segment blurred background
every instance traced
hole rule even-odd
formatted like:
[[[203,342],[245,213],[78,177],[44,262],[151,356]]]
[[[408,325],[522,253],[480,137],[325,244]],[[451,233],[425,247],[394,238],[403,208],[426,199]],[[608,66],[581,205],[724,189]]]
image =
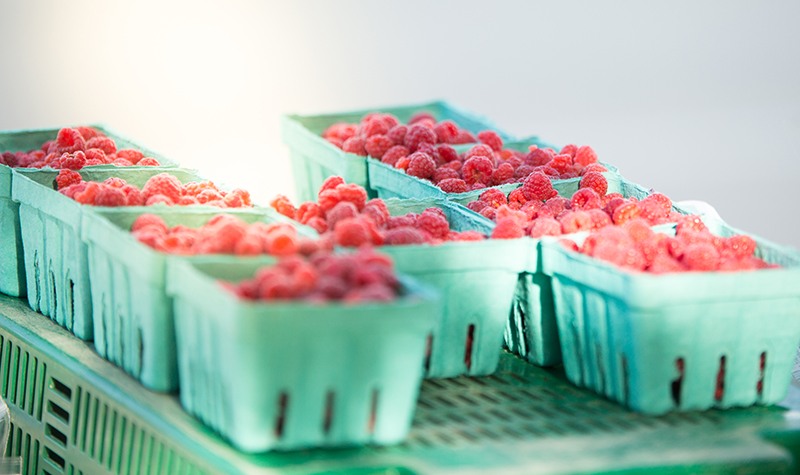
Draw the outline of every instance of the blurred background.
[[[250,0],[162,2],[0,0],[0,130],[102,122],[136,141],[224,183],[247,188],[263,203],[277,193],[294,194],[287,151],[279,136],[280,114],[332,112],[445,99],[461,108],[491,118],[500,128],[519,136],[535,134],[556,145],[571,143],[592,145],[602,160],[616,165],[627,178],[675,198],[709,201],[730,224],[780,243],[800,247],[797,211],[800,200],[800,38],[796,25],[800,11],[798,0],[752,1],[522,1],[272,2]]]

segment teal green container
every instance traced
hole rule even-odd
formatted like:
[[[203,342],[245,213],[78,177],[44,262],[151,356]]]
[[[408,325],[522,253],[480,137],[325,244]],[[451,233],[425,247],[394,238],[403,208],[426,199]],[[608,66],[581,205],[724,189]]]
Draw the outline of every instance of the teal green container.
[[[349,112],[320,115],[289,115],[282,118],[282,139],[289,147],[296,189],[296,195],[300,201],[312,201],[316,199],[318,191],[325,179],[334,175],[341,176],[348,183],[358,184],[366,189],[372,198],[376,196],[375,190],[371,187],[367,167],[368,162],[380,162],[366,157],[344,152],[323,138],[322,134],[329,126],[339,122],[358,123],[365,114],[377,111],[394,114],[402,122],[407,122],[416,113],[426,111],[434,115],[437,120],[453,120],[461,127],[474,133],[488,129],[495,130],[505,140],[512,140],[509,136],[501,131],[488,120],[456,108],[446,102],[437,101],[423,104],[368,109]]]
[[[182,406],[245,452],[366,444],[386,445],[402,442],[410,427],[421,382],[426,339],[439,313],[436,293],[404,279],[405,294],[394,302],[384,303],[314,305],[301,302],[275,303],[243,301],[222,287],[217,279],[236,281],[251,277],[264,262],[222,264],[218,262],[205,263],[174,259],[168,263],[168,290],[175,300],[175,318]]]
[[[200,206],[153,210],[148,207],[113,208],[95,208],[83,215],[82,236],[88,247],[94,345],[99,355],[119,366],[151,390],[169,392],[178,389],[177,361],[172,300],[166,291],[166,263],[169,258],[196,259],[196,256],[172,256],[157,251],[139,242],[129,231],[136,218],[145,213],[158,215],[171,227],[181,224],[193,228],[200,227],[213,217],[222,214],[234,215],[247,222],[289,222],[287,218],[270,209],[263,208],[234,210]],[[244,258],[227,255],[217,255],[202,258],[224,262],[238,262]]]
[[[649,414],[778,403],[785,397],[800,337],[800,253],[754,238],[758,241],[757,256],[783,268],[745,272],[680,273],[656,275],[626,271],[612,265],[566,249],[555,240],[542,241],[545,272],[551,276],[564,365],[569,380],[627,406],[635,411]],[[741,233],[720,222],[706,221],[714,233],[724,236]]]
[[[516,292],[505,334],[505,346],[512,352],[539,366],[553,366],[562,362],[560,345],[553,301],[551,277],[543,272],[540,239],[530,239],[530,255],[529,266],[526,271],[519,274]],[[628,198],[633,197],[641,199],[649,195],[650,191],[617,175],[617,180],[609,180],[609,193],[617,192]],[[571,197],[577,189],[567,193],[559,192],[562,196]],[[487,220],[485,221],[494,227],[494,222]]]
[[[26,291],[25,282],[25,270],[23,265],[21,236],[19,225],[19,205],[11,199],[11,189],[12,175],[11,168],[0,164],[0,268],[5,269],[0,275],[0,293],[18,297],[25,296]],[[39,148],[46,141],[56,139],[59,128],[48,129],[9,131],[0,131],[0,152],[6,152],[27,151]],[[163,167],[170,168],[177,166],[174,162],[156,153],[142,147],[103,126],[92,126],[116,141],[119,149],[126,148],[133,148],[143,151],[147,156],[151,156],[159,160]],[[93,169],[118,168],[113,166],[94,166],[86,169]],[[145,167],[131,167],[140,169]]]
[[[467,242],[448,242],[437,245],[411,245],[381,246],[380,251],[392,256],[398,270],[436,288],[442,295],[442,316],[431,337],[430,356],[426,365],[428,377],[452,377],[464,374],[474,376],[492,374],[496,369],[503,343],[503,335],[513,298],[518,274],[528,267],[530,238],[508,240],[493,239]],[[385,202],[392,215],[401,215],[411,212],[419,213],[430,206],[443,209],[452,229],[459,231],[474,230],[491,234],[491,225],[486,220],[459,205],[438,200],[406,200],[389,199]]]
[[[28,302],[31,308],[49,317],[84,340],[92,340],[93,332],[87,245],[81,240],[81,224],[84,214],[93,207],[82,205],[55,190],[54,181],[59,171],[14,169],[12,183],[12,199],[19,203],[19,216],[26,277]],[[151,176],[166,171],[160,168],[139,167],[135,169],[122,169],[82,170],[81,174],[86,181],[101,181],[111,177],[120,177],[140,188]],[[201,180],[194,171],[170,168],[169,173],[173,174],[182,182]],[[164,206],[155,206],[151,209],[167,208]]]

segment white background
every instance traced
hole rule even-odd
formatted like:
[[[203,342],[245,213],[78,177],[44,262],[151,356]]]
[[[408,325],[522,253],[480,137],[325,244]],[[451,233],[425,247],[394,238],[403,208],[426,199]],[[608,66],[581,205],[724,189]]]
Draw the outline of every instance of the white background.
[[[287,149],[280,142],[279,117],[283,112],[316,113],[445,99],[464,109],[490,117],[499,126],[516,135],[536,134],[553,144],[591,144],[603,160],[616,165],[626,177],[677,199],[701,199],[712,203],[731,224],[780,243],[799,247],[800,163],[800,1],[678,1],[446,2],[408,1],[390,2],[318,1],[269,2],[236,0],[215,2],[18,1],[0,0],[0,130],[101,122],[221,182],[248,188],[262,202],[277,193],[293,194]]]

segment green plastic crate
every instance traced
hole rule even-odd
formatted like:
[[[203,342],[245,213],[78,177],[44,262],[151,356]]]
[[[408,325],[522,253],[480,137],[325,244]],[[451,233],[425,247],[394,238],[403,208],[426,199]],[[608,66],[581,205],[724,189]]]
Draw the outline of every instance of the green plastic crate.
[[[528,269],[520,274],[509,320],[505,335],[505,343],[509,350],[534,364],[542,366],[552,366],[561,363],[561,348],[553,304],[551,277],[543,272],[540,239],[531,239],[531,255]],[[641,200],[652,192],[619,176],[618,179],[609,181],[609,193],[617,192],[628,198],[633,197]],[[560,194],[570,198],[576,190]],[[485,221],[494,227],[494,222],[487,220]]]
[[[437,245],[412,245],[380,246],[380,251],[393,256],[397,270],[439,289],[443,298],[442,318],[432,334],[430,358],[427,367],[427,377],[452,377],[464,374],[475,376],[492,374],[496,369],[503,340],[503,334],[512,302],[518,274],[528,267],[529,239],[448,242]],[[387,199],[386,204],[392,216],[413,212],[418,213],[431,206],[443,209],[452,229],[459,231],[474,230],[490,234],[492,226],[484,219],[459,205],[438,200],[407,200]]]
[[[93,332],[87,246],[81,239],[81,223],[84,212],[92,207],[82,205],[54,190],[54,181],[59,171],[15,169],[12,181],[12,199],[19,203],[19,215],[26,276],[28,302],[31,308],[51,318],[84,340],[91,340]],[[101,181],[111,177],[121,177],[140,188],[151,176],[166,171],[160,168],[140,167],[134,169],[122,169],[82,170],[81,174],[86,181]],[[184,182],[200,179],[194,171],[170,168],[169,172]],[[156,205],[151,209],[165,208]]]
[[[97,208],[83,215],[82,237],[88,248],[94,345],[100,355],[119,366],[151,390],[170,392],[178,388],[177,362],[172,300],[166,291],[166,261],[171,258],[183,258],[191,260],[196,256],[171,256],[157,251],[139,242],[129,231],[136,218],[144,213],[159,215],[171,227],[181,224],[190,227],[200,227],[213,217],[223,213],[236,216],[247,222],[290,222],[287,218],[270,209],[226,209],[194,206],[190,207],[152,210],[147,208]],[[221,262],[237,262],[243,258],[228,255],[204,256],[203,259],[217,259]],[[317,234],[312,230],[303,230],[306,235]]]
[[[24,296],[26,291],[25,282],[25,270],[23,266],[22,249],[19,225],[19,205],[11,199],[11,185],[12,177],[11,168],[0,164],[0,268],[5,269],[0,275],[0,292],[12,296]],[[6,131],[0,131],[0,152],[28,151],[39,148],[46,141],[56,139],[59,128],[49,129]],[[142,147],[103,126],[92,126],[115,140],[120,148],[134,148],[142,151],[147,155],[158,159],[165,168],[172,168],[177,165],[172,161]],[[93,166],[86,169],[118,168],[111,166]]]
[[[504,140],[510,140],[509,136],[486,119],[458,109],[446,102],[437,101],[423,104],[377,108],[349,112],[319,115],[289,115],[282,118],[282,139],[289,147],[296,189],[296,195],[299,201],[315,200],[318,190],[326,178],[335,175],[343,177],[346,182],[357,184],[364,187],[372,198],[376,196],[368,177],[367,164],[370,160],[366,157],[344,152],[323,138],[322,134],[326,128],[338,122],[358,123],[362,117],[368,113],[377,111],[395,114],[401,122],[407,122],[414,114],[424,111],[430,112],[439,120],[453,119],[461,127],[475,133],[482,130],[491,129],[499,133]]]
[[[170,260],[168,266],[168,290],[175,298],[175,317],[182,405],[245,452],[359,444],[393,444],[402,441],[409,429],[422,376],[425,342],[437,316],[438,301],[435,293],[404,279],[404,295],[392,303],[340,304],[318,305],[299,302],[279,303],[251,302],[241,300],[221,286],[217,279],[236,281],[252,276],[264,262],[226,264]]]
[[[800,336],[800,253],[756,238],[758,245],[756,255],[783,268],[745,272],[679,273],[656,275],[628,271],[564,248],[555,240],[542,240],[544,271],[552,277],[556,313],[565,371],[569,380],[643,413],[660,414],[668,412],[777,403],[785,397]],[[715,234],[725,236],[742,233],[718,221],[707,222]],[[722,398],[716,399],[717,380],[723,372]],[[681,363],[685,367],[682,377],[678,368]],[[762,356],[766,367],[760,370]]]

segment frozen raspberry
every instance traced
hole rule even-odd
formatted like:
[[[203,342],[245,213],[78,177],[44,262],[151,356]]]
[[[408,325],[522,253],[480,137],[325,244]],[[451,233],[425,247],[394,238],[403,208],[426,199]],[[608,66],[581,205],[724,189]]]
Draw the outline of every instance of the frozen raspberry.
[[[688,230],[700,232],[707,232],[708,229],[699,216],[689,215],[681,218],[676,227],[676,233],[679,237],[684,231]]]
[[[58,131],[56,142],[58,147],[58,151],[62,153],[73,153],[79,151],[84,151],[86,147],[86,141],[78,130],[70,128],[63,128]]]
[[[573,195],[570,201],[572,209],[578,209],[582,210],[597,209],[601,209],[602,201],[600,195],[592,188],[581,188]]]
[[[494,151],[498,151],[502,150],[503,146],[503,141],[501,137],[495,132],[491,130],[485,130],[478,133],[477,136],[478,140],[483,144],[488,145]]]
[[[405,146],[399,145],[395,145],[387,150],[381,157],[381,162],[394,167],[398,160],[409,155],[409,151]]]
[[[484,184],[490,182],[493,171],[493,165],[491,160],[484,156],[473,156],[465,161],[462,168],[462,175],[466,184],[471,185],[478,183]]]
[[[592,221],[592,229],[600,229],[606,226],[613,225],[612,221],[608,214],[602,209],[591,209],[587,211]]]
[[[596,172],[592,172],[584,175],[580,182],[579,188],[590,188],[594,190],[600,197],[606,195],[608,188],[608,183],[606,178],[601,174]]]
[[[80,183],[82,180],[80,173],[72,170],[66,169],[62,169],[56,178],[57,188],[59,190],[68,186]]]
[[[362,210],[362,214],[366,217],[372,220],[377,227],[382,228],[386,226],[390,217],[390,213],[385,203],[382,199],[376,198],[368,201]]]
[[[436,166],[434,160],[427,154],[420,152],[416,152],[409,156],[409,164],[406,173],[412,176],[424,179],[429,179],[433,176]]]
[[[366,156],[367,154],[365,146],[365,139],[360,136],[355,136],[348,139],[343,143],[342,148],[343,151],[361,156]]]
[[[439,143],[446,144],[454,143],[452,142],[457,138],[459,132],[459,128],[453,121],[449,120],[446,120],[436,123],[433,129],[437,137]]]
[[[415,228],[408,226],[401,226],[389,230],[384,233],[384,243],[388,245],[397,245],[420,244],[426,243],[427,239],[424,233]]]
[[[354,204],[346,201],[342,201],[337,204],[330,210],[326,213],[326,217],[329,228],[334,228],[339,221],[350,218],[354,218],[359,215],[359,211]]]
[[[736,235],[726,239],[723,244],[723,249],[721,250],[721,254],[726,257],[743,258],[753,256],[757,247],[756,241],[745,235]]]
[[[576,210],[574,211],[568,211],[561,215],[557,220],[561,223],[562,231],[565,234],[569,234],[581,231],[593,229],[594,224],[591,215],[586,211]]]
[[[367,193],[364,188],[356,184],[342,184],[336,188],[341,201],[346,201],[354,204],[359,211],[362,210],[366,203],[367,199]]]
[[[548,177],[542,173],[537,172],[530,175],[524,180],[522,188],[525,199],[532,200],[544,201],[550,198],[557,196],[557,192],[553,187]]]
[[[500,185],[514,182],[514,175],[515,171],[512,165],[508,163],[502,163],[495,169],[491,176],[490,183],[494,185]]]
[[[422,143],[436,144],[437,140],[436,134],[432,129],[419,125],[411,125],[408,130],[404,138],[404,144],[411,152],[415,152]]]
[[[636,202],[627,202],[616,207],[611,215],[614,224],[620,225],[639,216],[641,212],[641,210]]]
[[[491,234],[491,238],[496,239],[513,239],[520,238],[525,236],[525,230],[516,219],[510,218],[503,219],[498,219],[496,225]]]
[[[485,203],[494,208],[498,208],[502,205],[507,205],[508,203],[506,195],[500,190],[496,188],[490,188],[485,191],[479,196],[479,200]]]
[[[574,154],[574,163],[584,167],[597,162],[597,155],[593,149],[589,146],[579,146]]]
[[[364,147],[368,155],[376,158],[381,159],[388,150],[394,146],[394,142],[385,135],[372,135],[366,141]]]
[[[687,245],[682,256],[682,262],[689,270],[700,271],[710,271],[715,270],[719,267],[720,259],[719,253],[711,243],[696,243]]]
[[[296,219],[296,209],[292,204],[288,197],[279,194],[270,202],[270,206],[276,210],[279,213],[292,219]]]
[[[396,145],[404,145],[404,140],[408,130],[408,127],[404,125],[396,125],[387,132],[386,136]]]
[[[443,216],[429,208],[419,215],[417,219],[417,226],[422,230],[428,233],[435,238],[441,239],[445,239],[450,229],[447,219]]]
[[[177,203],[182,195],[182,185],[176,177],[167,173],[161,173],[149,178],[142,188],[142,193],[143,197],[147,202],[153,195],[161,195],[167,198],[172,204]]]
[[[562,226],[556,219],[548,217],[539,217],[533,221],[529,232],[529,236],[535,238],[539,238],[543,236],[557,236],[562,234]]]
[[[372,243],[372,239],[370,230],[367,224],[362,220],[358,218],[348,218],[338,222],[334,230],[334,238],[337,245],[348,247],[357,247],[366,244]]]

